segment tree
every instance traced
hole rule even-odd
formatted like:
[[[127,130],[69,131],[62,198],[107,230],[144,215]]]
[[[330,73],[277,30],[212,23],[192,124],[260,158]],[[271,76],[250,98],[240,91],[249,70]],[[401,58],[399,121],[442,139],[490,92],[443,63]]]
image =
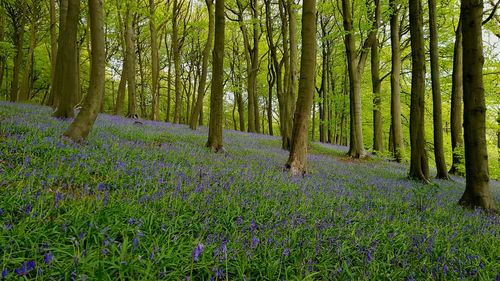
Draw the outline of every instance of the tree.
[[[151,120],[158,120],[159,118],[159,76],[160,72],[159,65],[159,48],[158,44],[157,31],[155,19],[155,0],[149,0],[149,12],[150,10],[149,19],[150,32],[151,42],[150,40],[151,48],[151,55],[152,89],[152,94],[151,92],[152,99],[152,103]]]
[[[310,114],[315,88],[316,64],[316,0],[303,1],[302,13],[302,49],[298,97],[294,117],[292,140],[292,146],[286,166],[293,175],[300,175],[304,174],[306,170],[307,152],[307,143],[308,127],[310,120]]]
[[[425,138],[425,125],[424,120],[425,102],[425,54],[423,30],[423,21],[421,0],[409,0],[410,20],[411,49],[412,51],[412,71],[411,94],[410,121],[410,135],[411,151],[410,170],[409,174],[410,178],[428,182],[428,176],[429,172]]]
[[[495,207],[490,189],[489,182],[488,156],[486,138],[486,111],[483,80],[483,67],[484,61],[482,41],[482,26],[483,4],[482,0],[462,0],[461,5],[463,44],[463,53],[468,55],[463,56],[463,90],[464,112],[464,130],[465,152],[466,180],[466,188],[464,193],[459,201],[460,205],[473,208],[478,207],[485,209],[495,209]]]
[[[223,147],[222,133],[223,129],[223,101],[224,79],[224,52],[225,30],[224,0],[216,0],[215,5],[215,32],[213,56],[213,71],[212,69],[213,76],[211,88],[210,111],[210,115],[209,132],[207,146],[215,152],[222,151]]]
[[[90,85],[89,91],[85,98],[81,109],[77,116],[68,129],[64,134],[67,137],[76,142],[81,142],[87,137],[98,115],[100,108],[104,91],[105,75],[105,46],[104,31],[103,0],[88,0],[89,10],[90,25],[91,35],[91,62]]]
[[[457,29],[455,33],[455,37],[453,61],[452,86],[450,121],[451,142],[452,148],[452,165],[449,172],[450,174],[461,175],[465,175],[460,167],[463,163],[463,145],[462,122],[463,82],[463,71],[462,67],[463,61],[462,34],[462,20],[460,15],[460,17]]]
[[[134,16],[131,10],[130,4],[127,2],[126,14],[125,19],[125,37],[126,55],[125,59],[127,62],[127,68],[123,71],[126,71],[127,82],[128,90],[128,111],[127,116],[132,116],[136,115],[136,43],[134,30],[135,22]]]
[[[401,62],[400,45],[400,30],[399,11],[399,7],[397,7],[396,0],[390,0],[389,3],[391,10],[390,22],[391,38],[391,62],[392,66],[391,71],[391,134],[390,138],[392,142],[392,153],[397,162],[401,162],[402,158],[403,142],[403,137],[401,121],[400,83]]]
[[[437,22],[436,0],[428,0],[429,12],[430,38],[430,49],[431,71],[433,106],[434,150],[435,160],[437,172],[436,178],[443,179],[449,179],[446,166],[444,154],[443,142],[442,105],[439,66],[439,55]]]
[[[80,0],[68,0],[68,7],[66,19],[62,32],[59,37],[59,43],[57,57],[56,76],[55,81],[61,85],[55,87],[56,92],[54,94],[59,100],[56,111],[54,112],[53,116],[57,118],[69,118],[74,116],[73,107],[73,96],[77,94],[78,89],[77,76],[77,35],[80,10]]]
[[[359,54],[356,54],[356,45],[354,35],[351,0],[342,0],[343,25],[345,33],[344,40],[346,50],[349,78],[350,108],[350,124],[351,129],[348,155],[354,158],[360,158],[366,156],[363,140],[361,108],[361,78],[365,65],[368,53],[373,42],[376,37],[376,27],[372,28],[368,37],[365,41]],[[379,9],[379,1],[375,0],[375,10]],[[376,25],[375,21],[372,25]]]
[[[371,66],[372,80],[373,102],[373,147],[374,152],[383,152],[384,148],[382,137],[382,118],[381,105],[382,103],[380,93],[381,89],[380,70],[379,45],[378,35],[375,35],[371,47]],[[380,9],[379,0],[375,0],[375,10],[373,22],[373,28],[378,30],[380,25]]]
[[[210,54],[210,50],[212,49],[214,33],[215,23],[213,3],[213,0],[205,0],[208,12],[209,21],[208,34],[207,41],[204,48],[202,56],[202,62],[201,75],[198,87],[198,96],[197,94],[195,105],[192,110],[190,120],[190,128],[196,130],[199,122],[199,117],[201,113],[203,105],[203,101],[205,93],[208,73],[208,66]]]

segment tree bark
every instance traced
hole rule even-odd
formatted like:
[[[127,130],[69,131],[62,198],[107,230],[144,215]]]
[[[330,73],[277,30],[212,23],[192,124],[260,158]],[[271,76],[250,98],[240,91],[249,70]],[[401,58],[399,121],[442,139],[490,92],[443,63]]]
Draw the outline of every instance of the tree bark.
[[[177,0],[173,0],[172,17],[172,48],[174,64],[175,71],[174,82],[175,99],[174,112],[174,123],[179,124],[180,122],[182,105],[181,104],[182,101],[181,82],[180,47],[178,29],[179,11],[181,6]]]
[[[59,78],[55,78],[56,83],[60,83],[60,87],[56,85],[55,90],[59,91],[54,94],[59,100],[57,108],[53,115],[55,118],[70,118],[74,116],[73,105],[74,97],[79,90],[77,80],[77,69],[78,65],[77,60],[77,35],[80,10],[80,0],[68,0],[68,7],[66,19],[62,33],[60,34],[60,38],[57,57],[57,64],[56,69],[61,70],[55,74],[59,76]]]
[[[287,0],[288,23],[289,25],[289,57],[290,61],[289,66],[289,70],[288,74],[290,75],[288,82],[287,90],[287,104],[288,108],[287,111],[290,117],[294,116],[294,113],[296,109],[297,93],[298,81],[299,77],[298,68],[298,58],[297,27],[297,13],[295,9],[295,5],[294,0]],[[294,121],[293,118],[287,118],[286,121],[288,122],[287,127],[292,129],[294,125]]]
[[[371,47],[371,68],[372,80],[373,102],[373,144],[373,148],[374,152],[383,152],[384,148],[382,136],[382,124],[381,101],[381,93],[380,68],[379,47],[379,43],[378,36],[374,36],[374,38]],[[373,27],[377,30],[379,29],[380,21],[380,9],[379,0],[375,0],[375,13],[373,21]]]
[[[76,142],[80,142],[86,139],[98,115],[104,92],[105,76],[105,48],[104,29],[103,0],[88,0],[91,35],[91,45],[92,49],[91,56],[91,67],[89,92],[86,96],[81,110],[64,135]]]
[[[463,76],[464,120],[465,159],[466,169],[466,188],[464,193],[459,201],[460,205],[472,208],[479,207],[485,209],[495,209],[495,207],[490,189],[489,181],[488,158],[486,136],[486,111],[483,81],[483,67],[484,61],[482,41],[482,25],[483,3],[481,0],[462,0],[461,5],[463,44],[463,53],[468,55],[463,57]]]
[[[66,23],[67,14],[68,10],[68,0],[60,0],[59,13],[59,22],[57,43],[57,47],[55,50],[55,69],[51,78],[51,86],[50,93],[48,101],[48,105],[54,107],[52,108],[57,108],[60,100],[60,96],[56,96],[61,92],[60,88],[62,83],[58,80],[61,76],[61,72],[62,64],[57,57],[60,51],[58,46],[60,46],[62,37]]]
[[[411,151],[410,170],[409,174],[410,178],[426,182],[428,182],[428,176],[429,172],[425,138],[425,124],[424,120],[425,102],[425,54],[423,30],[423,21],[421,0],[409,0],[410,18],[410,29],[411,39],[412,61],[411,103],[410,114],[410,133]]]
[[[224,75],[224,52],[225,30],[224,0],[216,0],[215,5],[215,32],[214,39],[213,62],[213,78],[211,86],[210,113],[209,131],[207,145],[212,151],[217,152],[222,151],[223,147],[223,141],[222,137],[223,129],[223,115]]]
[[[463,94],[463,71],[462,67],[463,63],[462,34],[462,19],[460,17],[457,29],[455,34],[454,55],[453,62],[452,85],[451,105],[450,128],[451,134],[452,156],[452,164],[449,173],[452,174],[464,176],[465,174],[462,168],[463,162],[463,148],[462,119],[463,114],[462,110]]]
[[[402,152],[404,148],[403,135],[402,131],[401,118],[400,84],[401,63],[400,40],[400,28],[399,9],[397,6],[396,0],[390,0],[391,14],[390,18],[391,40],[391,50],[392,54],[391,59],[391,114],[391,131],[392,149],[391,151],[396,161],[401,163],[402,157]]]
[[[19,86],[20,74],[21,70],[23,61],[23,53],[24,33],[25,33],[24,29],[26,18],[25,11],[26,7],[24,2],[14,4],[17,5],[10,13],[10,16],[12,21],[13,31],[13,41],[16,49],[16,53],[14,57],[14,61],[12,79],[10,93],[10,101],[15,103],[18,99]]]
[[[58,46],[57,28],[56,5],[56,0],[50,0],[49,6],[50,22],[50,32],[51,48],[50,52],[51,66],[51,80],[53,81],[54,75],[55,77],[56,67],[57,48]],[[48,101],[46,105],[53,106],[53,102],[54,100],[52,88],[55,86],[52,84]]]
[[[131,12],[129,6],[127,6],[125,22],[126,22],[125,33],[126,56],[126,60],[128,61],[126,70],[127,74],[128,98],[128,111],[127,116],[131,117],[132,116],[136,115],[136,51],[136,44],[134,28],[134,16]]]
[[[311,109],[315,89],[316,63],[316,0],[303,1],[302,26],[302,51],[300,71],[299,89],[296,110],[294,115],[293,136],[292,146],[286,166],[291,172],[293,176],[302,175],[306,172],[308,127],[310,120]]]
[[[190,124],[190,129],[196,130],[199,122],[199,117],[203,106],[203,102],[205,93],[208,73],[208,68],[210,53],[213,47],[215,20],[214,13],[213,0],[205,0],[207,7],[209,19],[208,35],[204,50],[202,56],[202,64],[201,75],[198,87],[198,91],[195,105],[191,113]]]
[[[156,7],[155,4],[155,0],[149,0],[149,7],[150,17],[149,21],[151,41],[150,40],[151,48],[151,56],[152,86],[152,103],[151,120],[159,120],[159,76],[160,72],[159,65],[159,56],[157,31],[155,17],[155,11]]]
[[[29,48],[23,74],[21,81],[21,85],[19,90],[18,101],[25,102],[29,101],[30,97],[31,87],[31,77],[34,61],[34,52],[36,47],[37,39],[37,34],[36,27],[37,23],[34,15],[32,15],[33,18],[31,19],[30,30]]]
[[[442,110],[441,105],[442,101],[441,96],[440,75],[439,70],[439,53],[438,40],[436,0],[428,0],[429,12],[430,40],[431,79],[432,83],[433,108],[434,152],[437,173],[436,178],[441,179],[448,179],[449,177],[447,171],[445,159],[444,155],[443,140]]]

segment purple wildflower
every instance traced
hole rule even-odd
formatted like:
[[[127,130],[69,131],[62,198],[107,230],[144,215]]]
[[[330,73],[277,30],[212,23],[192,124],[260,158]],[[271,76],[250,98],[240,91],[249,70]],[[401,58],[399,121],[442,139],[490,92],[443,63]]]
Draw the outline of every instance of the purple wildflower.
[[[204,247],[205,246],[201,243],[199,243],[194,250],[193,254],[193,258],[195,262],[198,262],[201,254],[202,254]]]
[[[8,274],[8,269],[6,268],[2,270],[1,276],[2,280],[6,279],[6,278]]]
[[[103,183],[99,183],[97,187],[99,192],[101,192],[105,189],[105,185]]]
[[[135,251],[137,249],[139,241],[139,238],[137,237],[136,236],[133,240],[133,251]]]
[[[54,254],[53,256],[52,252],[49,252],[45,254],[44,257],[44,263],[46,264],[50,264],[53,259],[54,259]]]
[[[367,259],[369,263],[371,263],[373,259],[372,255],[372,251],[370,249],[367,254]]]
[[[25,261],[20,268],[16,268],[15,271],[15,273],[19,276],[23,276],[27,274],[28,273],[28,269],[27,264]]]
[[[284,256],[287,257],[290,255],[290,249],[289,248],[285,248],[284,252],[283,253]]]
[[[55,202],[54,207],[57,209],[59,206],[59,202],[63,199],[63,195],[59,192],[58,191],[55,195]]]
[[[448,266],[445,264],[443,268],[444,274],[445,275],[447,275],[448,271]]]

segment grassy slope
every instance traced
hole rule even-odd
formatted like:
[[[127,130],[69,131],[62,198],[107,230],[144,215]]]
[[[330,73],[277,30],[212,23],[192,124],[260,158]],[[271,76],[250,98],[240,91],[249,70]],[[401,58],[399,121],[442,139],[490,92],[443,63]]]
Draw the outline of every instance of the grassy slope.
[[[50,118],[50,108],[0,102],[0,264],[9,279],[19,274],[40,279],[61,278],[179,280],[190,276],[197,280],[214,278],[287,280],[302,279],[373,279],[441,279],[474,278],[491,281],[500,275],[500,219],[460,209],[456,204],[464,188],[463,180],[437,181],[432,185],[424,186],[406,179],[407,167],[375,159],[355,161],[344,158],[342,148],[314,143],[310,158],[310,173],[303,179],[292,178],[281,170],[288,154],[281,150],[278,138],[225,131],[226,155],[212,154],[204,148],[206,128],[194,132],[183,126],[152,122],[137,126],[127,119],[104,115],[100,116],[87,144],[79,147],[59,138],[69,123]],[[500,184],[493,182],[495,200],[500,203]]]

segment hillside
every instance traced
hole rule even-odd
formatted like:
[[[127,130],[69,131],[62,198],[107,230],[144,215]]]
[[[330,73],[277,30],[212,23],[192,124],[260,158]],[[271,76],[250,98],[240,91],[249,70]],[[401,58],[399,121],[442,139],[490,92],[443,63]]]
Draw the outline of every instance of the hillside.
[[[3,277],[16,280],[17,276],[42,279],[113,280],[121,279],[136,280],[226,279],[233,280],[364,280],[424,280],[428,279],[455,280],[460,279],[499,280],[500,274],[500,218],[462,209],[457,203],[465,187],[463,179],[456,178],[452,181],[435,180],[432,185],[423,185],[406,179],[407,166],[378,159],[355,160],[345,157],[345,148],[314,143],[309,158],[309,173],[303,178],[294,178],[282,170],[288,153],[280,149],[280,138],[232,131],[224,131],[225,154],[214,154],[204,147],[207,133],[206,127],[193,131],[184,126],[144,120],[144,125],[135,125],[133,120],[100,114],[87,143],[80,147],[60,137],[70,122],[50,118],[51,108],[0,102],[0,262]],[[500,182],[491,182],[495,201],[500,205]]]

